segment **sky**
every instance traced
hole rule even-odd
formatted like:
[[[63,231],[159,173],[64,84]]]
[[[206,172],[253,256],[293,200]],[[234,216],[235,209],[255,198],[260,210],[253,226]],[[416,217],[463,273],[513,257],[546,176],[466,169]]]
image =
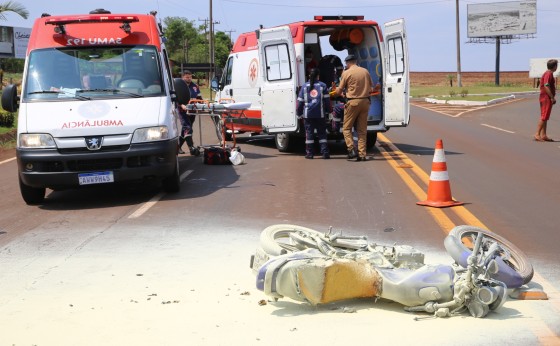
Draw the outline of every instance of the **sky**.
[[[97,8],[103,8],[115,13],[146,13],[157,9],[160,20],[166,17],[182,17],[201,25],[209,18],[211,5],[215,31],[223,31],[235,40],[239,34],[257,29],[261,25],[271,27],[303,20],[312,20],[314,15],[364,15],[366,19],[376,21],[381,24],[404,17],[408,37],[410,70],[414,72],[431,71],[452,72],[457,71],[456,6],[457,0],[284,0],[137,0],[133,1],[119,0],[82,0],[74,1],[16,0],[29,11],[30,17],[26,20],[13,13],[5,13],[6,20],[0,23],[5,26],[32,27],[34,20],[46,12],[52,15],[83,14]],[[508,44],[502,43],[500,47],[500,71],[529,71],[529,63],[531,58],[560,58],[560,0],[537,0],[537,32],[534,37],[515,40]],[[472,1],[458,0],[461,71],[496,71],[496,45],[494,41],[489,43],[470,43],[467,34],[467,5],[487,4],[505,1],[476,0]]]

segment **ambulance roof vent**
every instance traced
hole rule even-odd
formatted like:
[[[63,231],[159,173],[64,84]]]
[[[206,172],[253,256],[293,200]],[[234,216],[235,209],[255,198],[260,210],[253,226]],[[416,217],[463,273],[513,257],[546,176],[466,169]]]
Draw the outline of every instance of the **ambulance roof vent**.
[[[107,10],[100,8],[96,9],[95,9],[89,12],[89,14],[111,14],[111,12]]]

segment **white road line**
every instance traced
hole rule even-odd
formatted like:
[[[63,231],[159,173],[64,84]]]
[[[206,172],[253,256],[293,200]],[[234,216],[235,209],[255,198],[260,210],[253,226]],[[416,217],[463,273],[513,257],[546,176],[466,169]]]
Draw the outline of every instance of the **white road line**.
[[[153,206],[164,196],[164,195],[163,191],[155,196],[147,202],[142,205],[134,212],[130,215],[127,217],[130,219],[137,218],[141,216],[146,212]],[[187,170],[180,176],[180,180],[181,182],[193,172],[193,170]]]
[[[6,163],[7,163],[16,159],[15,157],[2,161],[0,161],[0,165]]]
[[[193,170],[189,170],[185,171],[180,177],[180,180],[181,182],[193,172]]]
[[[481,125],[484,126],[494,129],[505,132],[513,134],[514,132],[515,134],[515,132],[507,130],[497,127],[482,123]]]

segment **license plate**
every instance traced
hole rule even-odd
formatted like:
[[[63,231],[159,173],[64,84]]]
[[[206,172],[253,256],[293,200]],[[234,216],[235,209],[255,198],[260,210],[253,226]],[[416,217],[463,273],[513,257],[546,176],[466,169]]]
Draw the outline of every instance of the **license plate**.
[[[251,266],[254,273],[257,274],[260,267],[269,260],[270,256],[261,249],[262,248],[257,248],[252,260],[252,266]]]
[[[104,172],[100,172],[82,173],[78,175],[80,185],[99,184],[106,183],[110,183],[114,182],[114,178],[113,173],[114,172],[108,171]]]

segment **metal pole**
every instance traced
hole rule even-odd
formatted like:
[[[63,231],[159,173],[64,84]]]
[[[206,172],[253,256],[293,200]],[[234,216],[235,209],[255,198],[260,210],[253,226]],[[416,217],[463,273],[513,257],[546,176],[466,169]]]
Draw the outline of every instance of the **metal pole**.
[[[461,74],[461,69],[460,48],[460,39],[459,18],[459,0],[456,0],[456,33],[457,55],[457,83],[458,87],[462,87]]]
[[[183,48],[184,58],[185,63],[188,63],[188,39],[185,39]]]
[[[495,71],[495,85],[498,86],[500,85],[500,40],[500,36],[497,36],[496,39],[496,52]]]
[[[213,77],[214,73],[213,68],[214,70],[214,32],[213,28],[214,24],[213,25],[212,4],[212,0],[209,0],[209,12],[210,10],[209,19],[210,26],[209,31],[210,35],[209,39],[210,53],[210,69],[208,81],[208,85],[210,85],[210,83]],[[210,87],[210,100],[212,100],[213,99],[212,94],[212,90]]]

